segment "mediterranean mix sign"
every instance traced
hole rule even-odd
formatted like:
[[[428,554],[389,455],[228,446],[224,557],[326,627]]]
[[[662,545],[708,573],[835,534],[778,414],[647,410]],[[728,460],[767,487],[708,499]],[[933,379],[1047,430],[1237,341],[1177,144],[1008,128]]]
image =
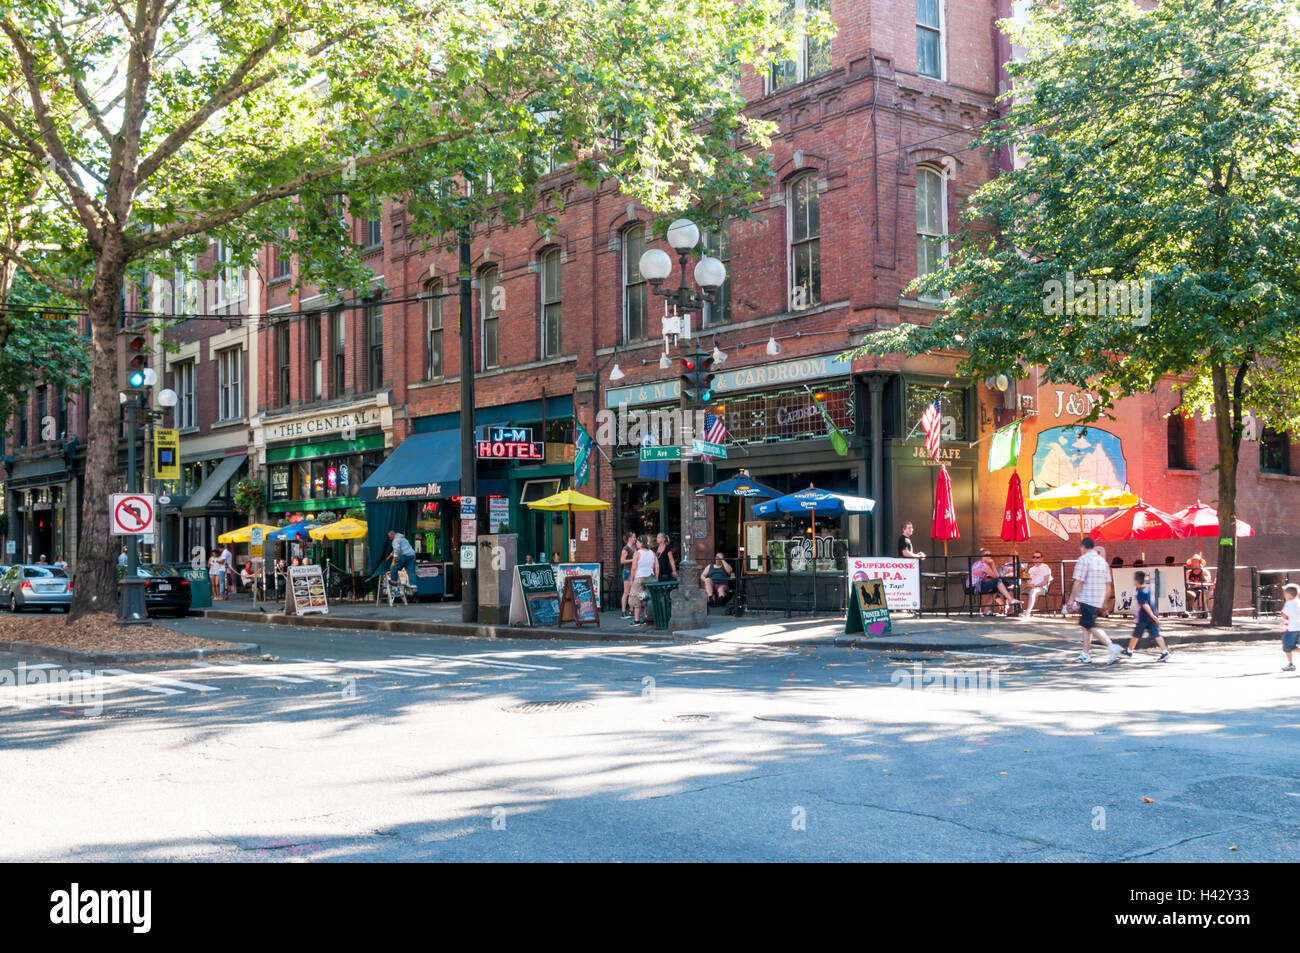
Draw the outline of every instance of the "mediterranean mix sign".
[[[439,498],[444,495],[442,483],[431,482],[424,484],[409,486],[379,486],[375,488],[375,499],[416,499]]]

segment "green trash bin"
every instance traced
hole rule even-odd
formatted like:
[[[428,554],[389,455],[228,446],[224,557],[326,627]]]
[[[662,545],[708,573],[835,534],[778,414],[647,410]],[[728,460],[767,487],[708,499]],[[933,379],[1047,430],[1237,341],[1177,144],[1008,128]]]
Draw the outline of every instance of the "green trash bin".
[[[644,584],[649,593],[654,628],[663,631],[668,631],[671,614],[671,594],[680,584],[676,581],[669,582],[659,582]]]
[[[212,594],[209,576],[206,570],[196,570],[191,568],[182,570],[182,575],[190,581],[191,599],[191,609],[197,609],[208,608],[212,606]]]

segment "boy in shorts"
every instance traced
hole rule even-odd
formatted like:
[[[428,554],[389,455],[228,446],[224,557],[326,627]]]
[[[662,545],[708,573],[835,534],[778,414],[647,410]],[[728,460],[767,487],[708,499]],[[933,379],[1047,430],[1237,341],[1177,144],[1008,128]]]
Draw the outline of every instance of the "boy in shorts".
[[[1296,671],[1293,662],[1293,654],[1300,639],[1300,587],[1293,584],[1289,584],[1284,587],[1284,592],[1287,598],[1282,608],[1283,622],[1283,650],[1287,658],[1287,662],[1282,671],[1289,672]]]
[[[1134,579],[1136,586],[1136,599],[1137,607],[1135,627],[1128,646],[1123,650],[1122,655],[1131,658],[1144,632],[1148,632],[1155,640],[1161,651],[1158,662],[1166,662],[1169,656],[1167,646],[1159,631],[1158,618],[1155,612],[1151,590],[1147,585],[1145,571],[1134,572]]]

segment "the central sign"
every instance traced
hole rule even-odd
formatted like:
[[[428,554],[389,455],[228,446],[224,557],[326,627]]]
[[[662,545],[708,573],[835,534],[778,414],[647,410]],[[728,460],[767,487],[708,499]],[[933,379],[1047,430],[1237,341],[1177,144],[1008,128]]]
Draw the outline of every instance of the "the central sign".
[[[532,428],[503,425],[494,425],[480,428],[477,443],[477,458],[482,459],[511,459],[535,461],[545,460],[545,443],[534,441]]]

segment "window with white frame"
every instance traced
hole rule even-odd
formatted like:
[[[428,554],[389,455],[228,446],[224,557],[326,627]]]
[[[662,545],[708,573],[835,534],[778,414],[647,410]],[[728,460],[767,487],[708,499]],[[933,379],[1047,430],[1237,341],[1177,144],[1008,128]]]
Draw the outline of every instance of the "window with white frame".
[[[178,398],[176,414],[177,428],[182,429],[195,427],[195,394],[194,387],[195,377],[194,373],[195,367],[193,359],[173,365],[174,389]]]
[[[724,224],[719,230],[706,232],[703,241],[705,253],[720,260],[728,270],[723,285],[713,291],[713,301],[707,305],[704,322],[706,326],[730,323],[731,319],[730,235],[728,226]]]
[[[219,398],[218,407],[220,421],[234,420],[243,416],[242,364],[242,347],[234,347],[217,353]]]
[[[224,241],[218,240],[216,244],[216,277],[218,306],[243,299],[244,294],[244,284],[242,270],[233,262],[230,250]]]
[[[784,16],[790,21],[800,24],[796,48],[791,51],[791,58],[773,63],[770,70],[769,88],[773,91],[802,82],[830,69],[831,61],[830,39],[810,36],[804,27],[810,15],[827,9],[829,0],[785,0]]]
[[[943,45],[942,0],[916,0],[917,54],[918,72],[922,75],[938,79],[943,79]]]
[[[562,331],[561,327],[562,313],[562,254],[560,248],[552,248],[542,253],[540,260],[541,294],[541,357],[546,358],[558,357],[562,352]]]
[[[426,373],[426,379],[433,380],[444,376],[444,331],[443,284],[436,281],[426,290],[430,297],[426,301],[425,311],[426,315],[428,358]]]
[[[647,283],[639,270],[639,259],[646,249],[646,229],[644,225],[635,225],[624,231],[622,238],[624,325],[624,340],[629,342],[643,340],[648,337]]]
[[[498,367],[500,363],[499,346],[499,326],[501,297],[500,272],[495,265],[482,270],[480,277],[480,297],[482,356],[483,369],[490,369]]]
[[[790,308],[795,311],[820,304],[820,230],[818,177],[815,172],[803,175],[791,182],[789,189],[789,240]]]
[[[916,200],[917,220],[917,273],[919,278],[943,268],[948,252],[947,235],[947,217],[946,178],[943,172],[931,166],[919,166],[917,176]],[[923,296],[924,300],[934,300],[931,296]]]

